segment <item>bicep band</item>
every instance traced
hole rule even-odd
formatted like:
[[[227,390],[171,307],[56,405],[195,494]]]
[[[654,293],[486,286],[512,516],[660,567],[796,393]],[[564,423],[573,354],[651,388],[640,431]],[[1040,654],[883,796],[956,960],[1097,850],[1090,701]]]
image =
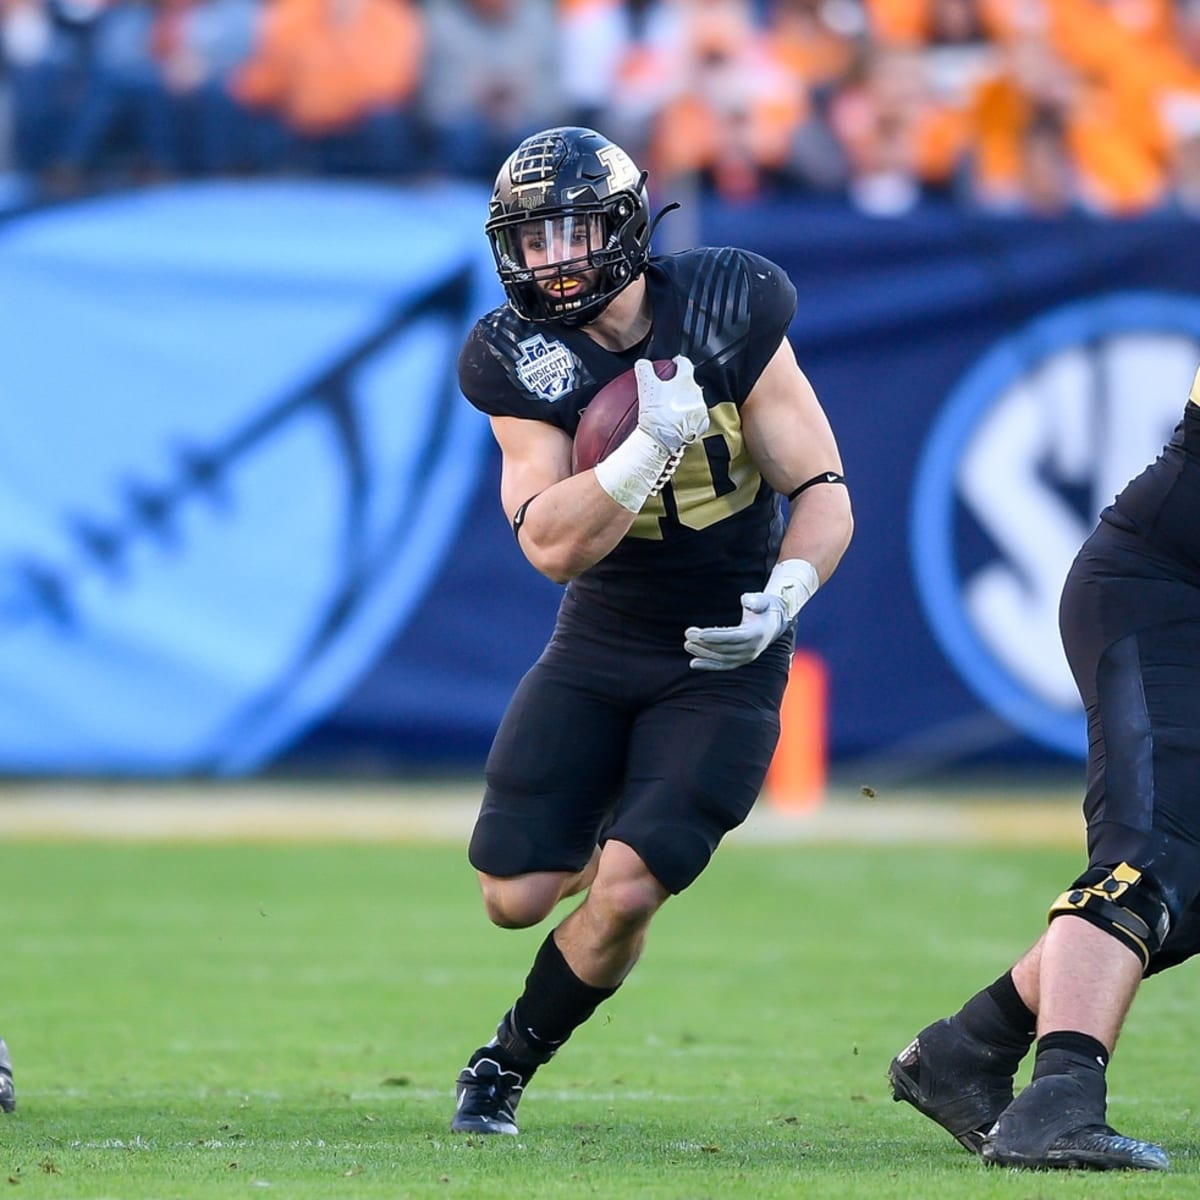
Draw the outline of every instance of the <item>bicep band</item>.
[[[525,520],[527,509],[533,501],[541,493],[536,493],[520,505],[513,516],[511,524],[515,539],[519,539],[521,529]]]
[[[787,498],[790,502],[795,500],[799,495],[812,486],[819,484],[841,484],[845,485],[846,481],[843,475],[832,471],[824,471],[801,484],[788,494]]]

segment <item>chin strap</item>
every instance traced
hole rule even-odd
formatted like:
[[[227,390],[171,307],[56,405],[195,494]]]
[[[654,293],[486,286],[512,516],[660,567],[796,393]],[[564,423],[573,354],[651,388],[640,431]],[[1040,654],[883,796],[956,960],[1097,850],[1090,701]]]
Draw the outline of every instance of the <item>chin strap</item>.
[[[672,202],[664,207],[654,216],[649,225],[646,237],[647,256],[648,256],[651,239],[658,225],[664,217],[673,211],[680,209],[681,205],[677,202]],[[645,177],[645,173],[643,173],[643,182]]]

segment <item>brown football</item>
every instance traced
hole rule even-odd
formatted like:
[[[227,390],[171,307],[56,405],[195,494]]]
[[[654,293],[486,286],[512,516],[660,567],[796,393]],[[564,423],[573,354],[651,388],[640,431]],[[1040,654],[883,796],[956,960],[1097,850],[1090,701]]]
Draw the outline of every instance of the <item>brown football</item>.
[[[635,371],[631,368],[602,387],[583,410],[575,436],[572,454],[572,472],[577,473],[591,468],[601,461],[634,430],[638,419],[638,395]],[[654,360],[653,366],[659,378],[668,379],[674,376],[677,367],[672,359]]]

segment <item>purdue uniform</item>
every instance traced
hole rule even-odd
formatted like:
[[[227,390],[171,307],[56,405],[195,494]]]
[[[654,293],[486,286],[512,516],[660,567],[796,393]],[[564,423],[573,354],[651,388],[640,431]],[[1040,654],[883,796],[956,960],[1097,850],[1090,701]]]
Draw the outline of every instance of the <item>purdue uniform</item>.
[[[794,498],[813,484],[841,483],[840,458],[826,419],[785,338],[797,304],[794,288],[773,263],[742,249],[702,249],[651,259],[646,177],[620,148],[592,130],[566,126],[536,134],[519,144],[499,172],[485,225],[508,303],[478,321],[459,358],[463,395],[489,417],[504,458],[500,497],[527,559],[550,578],[568,582],[550,642],[515,690],[487,758],[485,795],[469,848],[487,915],[502,928],[527,928],[547,918],[566,895],[583,897],[543,941],[517,1000],[457,1078],[454,1132],[515,1135],[515,1108],[531,1076],[624,980],[640,956],[649,923],[664,902],[696,881],[723,835],[744,820],[761,788],[775,745],[793,641],[791,621],[841,559],[853,526],[845,489],[818,486],[784,512],[782,493]],[[634,369],[638,424],[598,463],[570,475],[569,456],[581,414],[602,386]],[[650,364],[673,359],[677,371],[664,380]]]
[[[669,890],[680,891],[696,877],[723,834],[744,819],[759,792],[778,734],[777,714],[793,643],[790,632],[747,668],[717,680],[689,671],[682,638],[687,626],[737,624],[740,593],[759,588],[776,561],[782,530],[781,498],[762,480],[746,452],[739,421],[740,406],[788,330],[796,302],[794,288],[775,265],[755,254],[735,249],[704,249],[651,259],[645,273],[655,319],[648,341],[623,353],[608,352],[579,330],[534,324],[502,306],[478,322],[459,357],[459,384],[469,401],[486,413],[550,422],[573,436],[583,409],[600,388],[642,358],[690,357],[710,412],[709,431],[687,449],[674,477],[640,512],[629,534],[609,555],[569,583],[551,643],[516,694],[497,735],[486,769],[488,790],[470,854],[474,867],[500,876],[549,869],[579,869],[589,860],[601,829],[633,846]],[[679,810],[679,794],[700,790],[706,803]],[[665,693],[677,693],[678,703],[658,703]],[[726,732],[713,738],[718,720]]]
[[[1131,916],[1091,907],[1090,893],[1073,905],[1067,892],[1061,908],[1105,924],[1142,957],[1148,974],[1173,966],[1200,951],[1200,734],[1200,375],[1198,371],[1181,421],[1160,456],[1118,495],[1076,557],[1063,592],[1060,621],[1064,647],[1087,711],[1089,746],[1086,804],[1090,873],[1080,882],[1096,884],[1120,863],[1138,876],[1122,895]]]
[[[1167,969],[1200,952],[1200,524],[1200,371],[1180,421],[1164,450],[1108,505],[1069,569],[1060,604],[1061,639],[1087,715],[1088,747],[1086,798],[1088,868],[1049,907],[1050,928],[1011,969],[949,1016],[926,1027],[889,1065],[894,1098],[911,1104],[989,1162],[1005,1166],[1162,1170],[1170,1164],[1161,1146],[1119,1133],[1107,1124],[1106,1067],[1140,978]],[[1013,1077],[1036,1037],[1037,1047],[1031,1083],[1014,1097]]]

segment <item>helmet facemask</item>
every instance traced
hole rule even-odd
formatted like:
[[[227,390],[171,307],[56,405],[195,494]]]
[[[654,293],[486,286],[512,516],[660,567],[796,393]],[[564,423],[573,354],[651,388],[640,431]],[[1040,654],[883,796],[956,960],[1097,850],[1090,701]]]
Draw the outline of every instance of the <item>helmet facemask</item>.
[[[635,275],[622,238],[622,226],[634,207],[624,198],[611,203],[578,206],[489,224],[489,232],[501,279],[515,308],[522,316],[535,321],[557,321],[574,327],[594,318]]]
[[[573,327],[591,322],[643,269],[648,258],[649,226],[644,177],[622,151],[594,131],[563,127],[525,140],[509,159],[498,178],[486,227],[500,279],[512,308],[523,318],[537,322],[554,322]]]

